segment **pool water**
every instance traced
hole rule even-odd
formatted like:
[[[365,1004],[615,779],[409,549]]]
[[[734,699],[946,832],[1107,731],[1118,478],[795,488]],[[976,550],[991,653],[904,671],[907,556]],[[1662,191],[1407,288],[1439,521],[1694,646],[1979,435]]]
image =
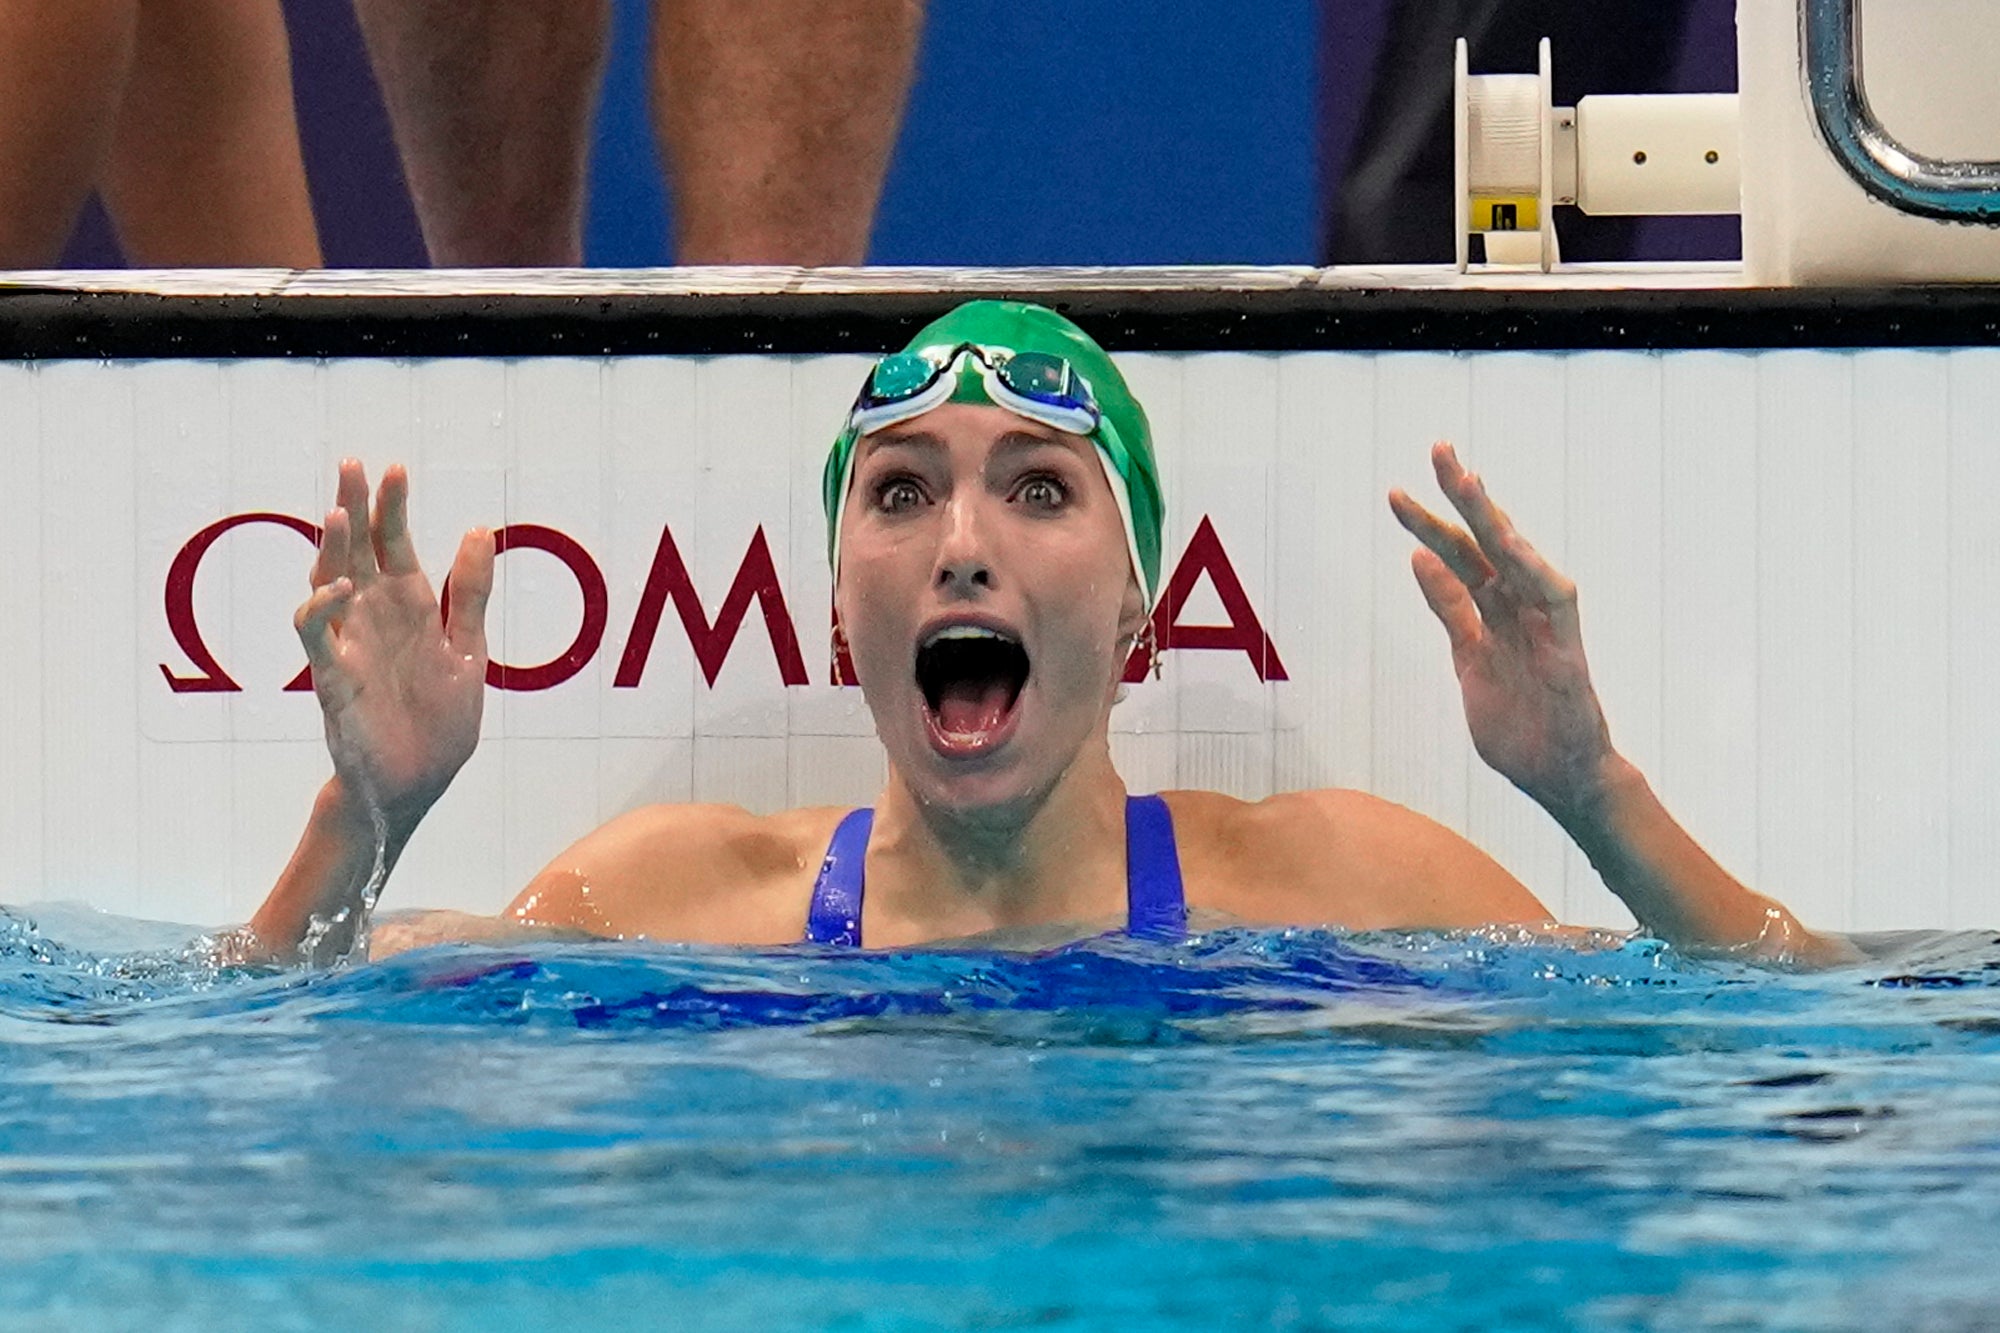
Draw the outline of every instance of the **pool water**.
[[[1649,940],[1578,949],[1479,936],[1374,937],[1223,931],[1173,947],[1107,940],[1040,954],[859,955],[621,946],[435,950],[319,974],[216,970],[166,940],[74,913],[0,918],[0,1328],[733,1329],[1970,1329],[2000,1326],[2000,944],[1991,935],[1903,937],[1866,966],[1807,976],[1683,958]]]

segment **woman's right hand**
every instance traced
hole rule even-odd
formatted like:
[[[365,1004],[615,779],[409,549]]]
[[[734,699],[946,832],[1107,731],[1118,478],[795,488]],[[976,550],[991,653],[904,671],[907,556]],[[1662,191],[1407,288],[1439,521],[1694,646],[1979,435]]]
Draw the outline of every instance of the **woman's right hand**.
[[[494,544],[490,531],[477,528],[464,536],[451,570],[449,620],[441,623],[439,603],[416,557],[407,522],[408,476],[399,464],[386,469],[371,515],[366,476],[358,460],[340,464],[337,507],[328,515],[312,576],[313,593],[295,614],[295,626],[306,649],[336,773],[345,791],[408,832],[471,756],[478,739],[488,658],[483,617],[493,581]]]

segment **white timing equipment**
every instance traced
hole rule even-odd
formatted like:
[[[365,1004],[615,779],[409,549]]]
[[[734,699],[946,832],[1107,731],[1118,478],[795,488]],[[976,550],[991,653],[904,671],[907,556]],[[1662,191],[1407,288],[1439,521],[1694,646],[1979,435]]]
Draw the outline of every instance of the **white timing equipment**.
[[[1460,272],[1470,267],[1470,236],[1483,235],[1488,264],[1535,265],[1547,272],[1558,260],[1552,205],[1569,205],[1594,215],[1724,214],[1740,211],[1738,99],[1734,94],[1587,96],[1573,107],[1553,105],[1550,42],[1540,42],[1538,74],[1469,75],[1466,41],[1457,41],[1454,104],[1455,139],[1456,261]]]
[[[1742,214],[1744,278],[1756,285],[2000,280],[2000,100],[1992,96],[1992,70],[2000,64],[2000,5],[1991,0],[1868,0],[1781,0],[1738,0],[1739,94],[1587,96],[1571,108],[1552,104],[1550,45],[1541,41],[1537,74],[1470,75],[1465,41],[1455,51],[1456,260],[1462,273],[1471,263],[1471,236],[1483,236],[1486,266],[1553,268],[1559,259],[1551,209],[1562,204],[1592,214]]]

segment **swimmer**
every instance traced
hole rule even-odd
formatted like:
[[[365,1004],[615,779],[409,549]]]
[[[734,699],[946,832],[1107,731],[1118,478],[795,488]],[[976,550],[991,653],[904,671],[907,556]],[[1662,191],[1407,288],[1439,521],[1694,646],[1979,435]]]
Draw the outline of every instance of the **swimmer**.
[[[1253,803],[1202,790],[1130,797],[1111,761],[1108,730],[1123,668],[1160,590],[1163,503],[1144,414],[1111,359],[1080,328],[1043,307],[979,300],[955,309],[872,368],[826,463],[824,496],[838,620],[888,761],[888,782],[871,810],[817,808],[762,815],[716,805],[654,805],[618,817],[565,850],[496,918],[431,913],[384,925],[375,950],[543,931],[753,946],[803,941],[901,949],[999,932],[1181,934],[1190,909],[1209,921],[1365,929],[1557,928],[1537,897],[1476,846],[1426,817],[1357,790],[1296,791]],[[1462,526],[1394,491],[1391,509],[1418,541],[1412,563],[1421,592],[1447,632],[1477,753],[1556,818],[1647,930],[1684,947],[1804,961],[1846,957],[1844,941],[1806,931],[1781,905],[1742,886],[1692,841],[1612,743],[1586,668],[1573,587],[1527,543],[1447,445],[1436,446],[1432,464]],[[453,566],[446,624],[409,540],[406,472],[390,467],[372,506],[360,465],[347,461],[297,624],[310,658],[335,765],[292,860],[247,929],[250,957],[325,960],[345,954],[395,856],[475,748],[487,662],[482,620],[494,563],[490,535],[468,533]]]
[[[820,0],[807,10],[745,5],[728,0],[653,0],[651,20],[652,119],[674,189],[675,255],[678,264],[859,264],[865,260],[873,220],[911,84],[923,14],[922,0]],[[586,166],[610,23],[610,0],[357,0],[356,10],[391,122],[429,255],[436,266],[576,265],[582,262]]]
[[[142,267],[219,266],[318,267],[321,259],[293,109],[288,40],[278,0],[0,0],[0,269],[50,267],[57,262],[90,193],[101,193],[128,261]]]

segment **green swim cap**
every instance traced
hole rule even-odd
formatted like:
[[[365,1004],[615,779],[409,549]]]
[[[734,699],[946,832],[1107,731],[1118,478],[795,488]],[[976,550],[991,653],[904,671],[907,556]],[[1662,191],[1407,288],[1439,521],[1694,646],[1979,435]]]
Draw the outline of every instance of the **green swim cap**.
[[[1095,443],[1125,525],[1129,555],[1149,609],[1159,594],[1164,502],[1146,416],[1109,354],[1076,324],[1045,306],[1018,302],[979,300],[963,304],[920,330],[902,351],[943,355],[962,344],[1060,356],[1087,382],[1102,418],[1088,437]],[[823,500],[829,526],[829,560],[838,575],[839,535],[858,435],[851,422],[843,427],[828,456],[823,475]],[[991,403],[981,366],[969,356],[961,364],[951,401]]]

